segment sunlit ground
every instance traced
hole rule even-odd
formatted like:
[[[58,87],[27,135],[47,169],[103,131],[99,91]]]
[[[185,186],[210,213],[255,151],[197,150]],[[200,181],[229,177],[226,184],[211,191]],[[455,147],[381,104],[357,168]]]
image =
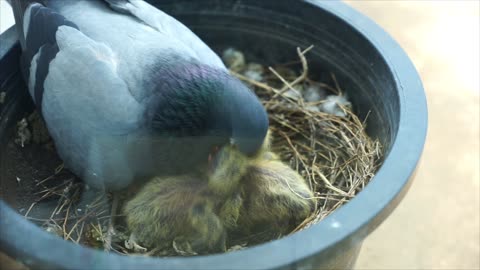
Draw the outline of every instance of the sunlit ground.
[[[357,265],[357,269],[480,269],[480,252],[479,217],[480,209],[479,194],[480,190],[479,161],[479,96],[480,31],[480,1],[349,1],[348,3],[374,20],[393,36],[408,53],[421,75],[427,96],[429,111],[429,132],[422,162],[413,185],[404,200],[387,221],[365,241]]]
[[[12,11],[11,13],[11,8],[6,0],[0,0],[0,33],[5,31],[6,30],[14,24],[14,19]]]

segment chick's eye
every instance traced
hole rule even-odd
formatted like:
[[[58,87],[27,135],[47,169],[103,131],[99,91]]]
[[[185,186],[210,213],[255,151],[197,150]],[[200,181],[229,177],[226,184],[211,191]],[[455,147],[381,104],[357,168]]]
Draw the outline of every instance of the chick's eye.
[[[208,162],[210,163],[218,152],[219,150],[219,146],[213,146],[211,150],[208,157]]]

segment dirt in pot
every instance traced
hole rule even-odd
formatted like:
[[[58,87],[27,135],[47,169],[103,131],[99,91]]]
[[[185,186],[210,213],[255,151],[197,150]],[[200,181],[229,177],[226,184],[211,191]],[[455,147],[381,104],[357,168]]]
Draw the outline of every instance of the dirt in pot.
[[[237,250],[282,237],[306,228],[318,222],[350,200],[364,188],[379,167],[382,153],[379,141],[371,139],[365,132],[366,119],[359,119],[352,110],[352,104],[332,73],[329,85],[315,80],[317,74],[310,74],[306,57],[310,47],[304,50],[297,49],[299,59],[285,64],[268,68],[255,62],[249,62],[240,51],[230,48],[224,51],[223,58],[231,73],[250,86],[261,100],[268,113],[270,122],[270,140],[266,142],[262,154],[251,160],[230,159],[231,165],[247,164],[239,177],[241,184],[239,191],[219,200],[214,199],[209,186],[192,186],[190,176],[171,177],[166,179],[153,179],[142,189],[122,193],[112,209],[112,196],[108,194],[99,195],[86,204],[79,204],[81,196],[88,188],[74,175],[64,168],[40,116],[35,112],[18,122],[14,135],[6,147],[7,161],[2,165],[7,183],[2,183],[1,196],[29,220],[64,239],[94,248],[105,249],[121,254],[133,254],[145,256],[184,256]],[[148,218],[138,214],[137,208],[147,208],[156,203],[171,203],[171,197],[155,196],[147,204],[141,196],[149,196],[148,192],[157,188],[159,192],[177,185],[180,191],[175,193],[183,205],[183,209],[167,211],[164,216],[172,216],[183,211],[185,216],[162,220],[163,224],[151,229],[134,221]],[[148,242],[149,238],[167,239],[161,244]],[[229,163],[229,149],[222,156]],[[277,221],[288,216],[288,222]],[[187,241],[196,237],[203,240]],[[205,228],[197,224],[208,224]],[[208,222],[201,223],[208,216]]]

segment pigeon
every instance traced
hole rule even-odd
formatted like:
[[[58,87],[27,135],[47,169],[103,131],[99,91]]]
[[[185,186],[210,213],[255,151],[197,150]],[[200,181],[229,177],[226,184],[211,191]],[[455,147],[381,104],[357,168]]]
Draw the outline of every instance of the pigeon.
[[[152,176],[181,174],[196,168],[207,168],[216,150],[228,144],[233,145],[246,156],[253,156],[260,149],[268,129],[268,116],[257,96],[244,84],[229,74],[221,59],[198,37],[182,23],[146,2],[139,0],[89,0],[85,1],[41,0],[10,1],[13,8],[23,54],[21,59],[22,71],[32,99],[45,121],[59,155],[67,168],[81,178],[91,187],[115,191]]]

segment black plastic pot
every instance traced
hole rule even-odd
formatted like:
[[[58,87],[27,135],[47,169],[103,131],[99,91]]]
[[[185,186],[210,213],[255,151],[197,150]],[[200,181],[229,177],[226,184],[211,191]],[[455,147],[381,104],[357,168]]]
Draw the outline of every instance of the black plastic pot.
[[[364,239],[372,231],[388,216],[403,197],[409,187],[423,148],[427,125],[427,107],[421,81],[409,58],[394,40],[374,23],[343,3],[335,2],[280,0],[263,1],[247,0],[219,0],[197,1],[175,0],[157,0],[152,2],[190,27],[213,48],[219,50],[232,45],[246,52],[249,59],[254,58],[269,64],[295,59],[295,46],[306,47],[314,43],[315,48],[308,58],[313,62],[312,72],[324,70],[333,71],[337,76],[343,89],[347,91],[361,117],[372,111],[368,119],[368,131],[371,136],[378,137],[384,145],[385,160],[375,177],[357,197],[321,222],[305,230],[279,240],[228,254],[182,258],[153,258],[120,256],[93,250],[64,241],[45,232],[19,215],[4,202],[0,200],[0,250],[35,268],[96,269],[271,269],[352,268]],[[0,138],[3,153],[6,138],[11,135],[15,122],[21,113],[32,106],[18,71],[19,46],[15,42],[15,31],[11,29],[1,36],[0,55],[0,88],[7,92],[6,103],[1,105]]]

